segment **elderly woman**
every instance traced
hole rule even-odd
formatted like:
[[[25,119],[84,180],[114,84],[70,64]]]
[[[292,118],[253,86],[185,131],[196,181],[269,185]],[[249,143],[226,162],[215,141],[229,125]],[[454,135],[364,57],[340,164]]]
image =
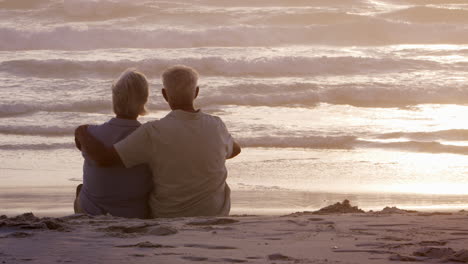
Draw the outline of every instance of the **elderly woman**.
[[[81,149],[80,143],[75,139],[77,148],[81,150],[84,158],[83,175],[83,184],[78,186],[74,207],[76,213],[86,213],[92,215],[102,215],[109,214],[115,216],[130,218],[147,218],[149,214],[148,203],[148,196],[151,190],[151,173],[145,164],[129,168],[121,166],[107,167],[100,167],[87,156],[86,149]],[[125,138],[141,125],[137,120],[138,116],[146,114],[145,105],[147,101],[149,92],[146,76],[130,68],[124,72],[112,87],[113,110],[116,116],[105,123],[88,127],[89,132],[106,146],[111,146]]]

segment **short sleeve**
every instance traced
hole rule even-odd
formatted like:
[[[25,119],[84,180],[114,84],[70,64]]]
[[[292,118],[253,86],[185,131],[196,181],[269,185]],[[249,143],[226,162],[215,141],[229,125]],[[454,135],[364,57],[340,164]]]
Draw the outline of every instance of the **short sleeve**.
[[[228,158],[232,156],[233,150],[234,140],[230,133],[228,131],[226,126],[222,120],[218,117],[220,131],[221,137],[224,143],[224,145],[226,149],[226,158]]]
[[[132,133],[124,139],[119,142],[114,144],[115,149],[119,155],[124,165],[128,168],[138,165],[142,164],[149,163],[152,151],[152,144],[150,136],[145,125],[142,125]]]

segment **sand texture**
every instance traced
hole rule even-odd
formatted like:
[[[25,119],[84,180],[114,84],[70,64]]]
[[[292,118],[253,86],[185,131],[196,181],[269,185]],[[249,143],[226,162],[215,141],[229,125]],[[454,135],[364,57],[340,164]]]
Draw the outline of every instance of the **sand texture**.
[[[10,218],[4,216],[0,217],[0,263],[399,263],[468,263],[468,213],[463,211],[454,213],[426,213],[407,211],[389,207],[379,212],[364,212],[345,201],[315,212],[304,212],[281,216],[235,216],[219,218],[210,217],[141,220],[101,216],[74,215],[58,218],[39,218],[30,213]]]

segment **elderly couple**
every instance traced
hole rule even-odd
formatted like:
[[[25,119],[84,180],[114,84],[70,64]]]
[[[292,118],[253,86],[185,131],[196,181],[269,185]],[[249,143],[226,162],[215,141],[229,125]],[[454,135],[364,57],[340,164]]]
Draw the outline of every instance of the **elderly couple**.
[[[134,70],[126,70],[115,83],[112,88],[113,109],[116,116],[104,124],[79,126],[75,132],[75,141],[77,148],[81,150],[84,158],[83,175],[83,184],[78,187],[74,206],[75,212],[93,215],[109,214],[115,216],[132,218],[205,216],[228,215],[230,210],[230,190],[226,182],[227,173],[225,161],[238,155],[241,149],[231,136],[222,120],[218,117],[207,114],[195,109],[193,103],[199,92],[197,71],[187,66],[175,66],[166,70],[162,75],[163,87],[162,94],[172,111],[162,119],[148,122],[142,125],[137,120],[138,116],[146,113],[145,105],[149,94],[146,77],[141,73]]]

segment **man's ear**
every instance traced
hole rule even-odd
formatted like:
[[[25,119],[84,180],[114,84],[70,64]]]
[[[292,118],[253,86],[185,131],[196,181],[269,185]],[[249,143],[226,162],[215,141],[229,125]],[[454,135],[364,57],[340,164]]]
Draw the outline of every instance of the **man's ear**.
[[[162,94],[164,98],[166,101],[167,102],[169,102],[167,94],[165,88],[162,89]]]
[[[196,89],[195,95],[194,99],[197,98],[197,97],[199,93],[199,86],[197,86]]]

